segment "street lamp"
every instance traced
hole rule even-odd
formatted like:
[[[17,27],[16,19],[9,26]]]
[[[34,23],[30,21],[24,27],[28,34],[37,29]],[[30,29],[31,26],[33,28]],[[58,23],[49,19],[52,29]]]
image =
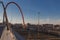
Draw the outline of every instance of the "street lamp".
[[[40,12],[38,12],[38,36],[39,38],[39,24],[40,26],[39,21],[40,21],[39,18],[40,19],[39,15],[40,17]]]
[[[39,17],[40,19],[39,15],[40,17],[40,12],[38,12],[38,26],[39,24]]]

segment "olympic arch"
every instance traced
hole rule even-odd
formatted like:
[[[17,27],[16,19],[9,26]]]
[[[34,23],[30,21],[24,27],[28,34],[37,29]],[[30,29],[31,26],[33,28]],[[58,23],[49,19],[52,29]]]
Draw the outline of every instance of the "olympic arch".
[[[5,11],[5,9],[4,11],[5,7],[2,1],[0,1],[0,3],[1,3],[3,8],[3,12]],[[4,22],[4,13],[3,14],[3,24]]]
[[[23,28],[25,28],[26,27],[24,19],[24,16],[20,6],[16,3],[14,2],[9,2],[8,4],[7,2],[6,8],[7,10],[8,5],[13,4],[15,4],[18,8],[21,14],[23,23]]]

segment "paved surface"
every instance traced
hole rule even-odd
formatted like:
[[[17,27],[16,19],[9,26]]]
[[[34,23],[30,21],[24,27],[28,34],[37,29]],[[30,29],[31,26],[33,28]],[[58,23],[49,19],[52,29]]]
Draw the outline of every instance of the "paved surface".
[[[21,36],[19,36],[15,31],[14,34],[9,30],[8,31],[6,26],[5,28],[2,35],[0,40],[23,40],[25,39]]]
[[[16,40],[14,36],[10,31],[9,29],[8,31],[6,26],[1,37],[1,40]]]

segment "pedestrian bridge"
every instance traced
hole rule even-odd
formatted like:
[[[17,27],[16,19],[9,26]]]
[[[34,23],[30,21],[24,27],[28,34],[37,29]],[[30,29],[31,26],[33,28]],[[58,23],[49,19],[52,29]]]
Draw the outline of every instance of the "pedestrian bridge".
[[[27,27],[25,25],[24,16],[22,11],[20,7],[17,3],[13,2],[8,2],[5,6],[4,4],[1,0],[0,3],[2,4],[4,12],[3,13],[3,23],[5,26],[5,28],[4,29],[0,40],[24,40],[24,37],[23,37],[16,32],[11,28],[9,27],[11,27],[9,23],[6,10],[7,10],[8,5],[13,4],[15,4],[18,8],[22,17],[23,27],[23,28]]]

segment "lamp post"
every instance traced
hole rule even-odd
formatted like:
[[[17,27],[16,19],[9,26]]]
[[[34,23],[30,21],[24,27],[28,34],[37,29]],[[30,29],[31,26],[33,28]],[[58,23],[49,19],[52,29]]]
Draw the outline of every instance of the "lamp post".
[[[38,33],[39,31],[39,25],[40,23],[39,22],[39,17],[40,19],[39,15],[40,17],[40,12],[38,12]]]
[[[38,37],[39,39],[39,24],[40,26],[39,21],[40,17],[39,16],[40,16],[40,12],[38,12]]]
[[[40,12],[38,12],[38,26],[39,24],[39,20]]]

